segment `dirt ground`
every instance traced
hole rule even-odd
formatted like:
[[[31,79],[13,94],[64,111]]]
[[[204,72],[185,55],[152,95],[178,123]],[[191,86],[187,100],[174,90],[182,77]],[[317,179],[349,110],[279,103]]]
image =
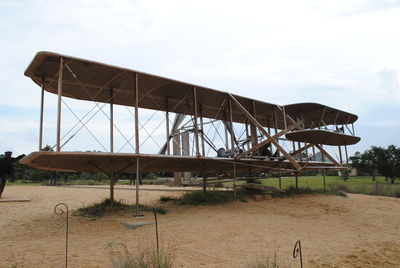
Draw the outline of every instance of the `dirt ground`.
[[[349,194],[349,197],[314,195],[258,201],[236,202],[222,205],[190,207],[169,205],[167,214],[159,216],[160,234],[163,245],[175,254],[175,267],[246,267],[251,261],[264,256],[272,257],[276,254],[283,264],[293,267],[300,267],[298,259],[294,260],[292,256],[293,246],[297,240],[301,240],[305,267],[400,267],[400,199]],[[66,202],[72,210],[99,201],[108,196],[109,190],[98,187],[76,188],[36,186],[10,186],[5,189],[4,199],[21,198],[29,198],[33,201],[24,203],[0,202],[0,267],[64,267],[64,248],[65,218],[54,214],[53,209],[58,202]],[[69,267],[110,267],[110,248],[106,248],[110,242],[123,243],[133,252],[140,246],[154,240],[154,224],[134,229],[128,229],[120,222],[141,222],[153,220],[151,213],[145,213],[144,219],[134,219],[131,212],[121,212],[96,220],[70,217]],[[160,195],[179,196],[183,192],[165,191],[140,191],[141,203],[156,204]],[[128,190],[129,186],[119,186],[115,193],[117,199],[124,199],[132,203],[135,199],[134,191]],[[145,188],[171,189],[163,186],[145,186]]]

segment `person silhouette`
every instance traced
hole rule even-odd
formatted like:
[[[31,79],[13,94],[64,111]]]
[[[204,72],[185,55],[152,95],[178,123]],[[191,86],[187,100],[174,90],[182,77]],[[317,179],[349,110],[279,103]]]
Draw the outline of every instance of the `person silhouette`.
[[[0,159],[0,198],[1,198],[6,184],[7,178],[11,178],[14,179],[15,177],[13,164],[18,161],[25,156],[24,154],[17,156],[19,157],[13,158],[12,156],[12,152],[8,151],[4,153],[4,157]]]

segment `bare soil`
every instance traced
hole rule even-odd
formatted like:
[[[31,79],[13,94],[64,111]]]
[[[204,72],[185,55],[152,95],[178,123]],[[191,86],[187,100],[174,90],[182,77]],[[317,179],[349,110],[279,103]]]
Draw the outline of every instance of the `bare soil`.
[[[305,267],[400,267],[400,199],[350,194],[347,198],[336,196],[312,195],[259,201],[237,202],[213,206],[185,206],[167,205],[168,214],[159,216],[161,243],[165,248],[174,246],[175,267],[245,267],[249,263],[262,256],[274,257],[275,252],[283,264],[299,268],[299,260],[292,257],[293,246],[297,240],[301,240]],[[96,187],[68,188],[62,187],[31,186],[7,186],[3,197],[7,199],[30,198],[31,202],[15,203],[8,202],[0,203],[0,267],[64,267],[64,253],[65,217],[54,215],[53,208],[57,203],[62,202],[68,204],[71,210],[100,201],[108,196],[109,192],[108,188]],[[69,267],[110,267],[110,249],[106,247],[109,242],[123,243],[133,252],[150,241],[154,241],[154,225],[148,225],[132,230],[123,226],[121,222],[133,223],[153,220],[152,214],[146,211],[144,219],[134,219],[131,212],[123,211],[95,220],[74,217],[70,217]],[[175,191],[140,191],[141,204],[156,205],[160,196],[179,196],[183,192]],[[128,190],[129,186],[118,186],[115,192],[116,199],[123,199],[132,204],[135,199],[135,191]],[[146,188],[171,190],[175,188],[161,186],[142,186]]]

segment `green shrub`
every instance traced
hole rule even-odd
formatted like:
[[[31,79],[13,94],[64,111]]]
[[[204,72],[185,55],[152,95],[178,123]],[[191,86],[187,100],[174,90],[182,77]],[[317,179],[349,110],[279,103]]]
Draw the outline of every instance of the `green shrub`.
[[[162,202],[166,202],[177,199],[172,197],[166,196],[160,196],[160,197],[159,201]]]
[[[178,199],[178,204],[185,205],[203,205],[212,204],[210,205],[217,204],[226,203],[233,200],[233,193],[231,192],[211,191],[207,191],[205,194],[201,191],[194,191],[192,192],[186,193],[181,197],[183,198]]]
[[[130,205],[123,201],[125,200],[115,201],[112,205],[111,199],[107,198],[100,202],[86,207],[78,208],[72,215],[89,218],[93,218],[95,219],[103,217],[105,214],[117,211],[132,211],[136,208],[136,204]],[[153,207],[139,204],[139,209],[142,211],[153,211]],[[157,212],[160,214],[166,214],[168,210],[159,206]]]

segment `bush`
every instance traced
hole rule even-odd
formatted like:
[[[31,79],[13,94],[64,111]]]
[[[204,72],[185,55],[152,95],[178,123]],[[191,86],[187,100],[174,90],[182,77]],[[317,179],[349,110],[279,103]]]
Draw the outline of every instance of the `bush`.
[[[176,200],[177,199],[172,197],[166,196],[160,196],[160,197],[159,201],[162,202],[167,202],[172,200]]]
[[[95,219],[103,217],[105,214],[117,211],[132,211],[136,208],[135,204],[131,205],[128,204],[122,200],[118,201],[114,201],[114,204],[112,205],[111,199],[107,198],[100,202],[101,203],[96,203],[90,206],[80,208],[76,210],[72,215],[89,218],[93,218]],[[139,204],[139,209],[142,211],[152,211],[153,207],[143,205]],[[160,214],[166,214],[168,210],[159,206],[156,211]]]
[[[217,204],[226,203],[233,200],[234,198],[233,193],[231,192],[211,191],[207,191],[205,194],[201,191],[192,191],[194,192],[185,193],[181,198],[177,200],[179,205],[208,205],[206,204],[212,205]]]

